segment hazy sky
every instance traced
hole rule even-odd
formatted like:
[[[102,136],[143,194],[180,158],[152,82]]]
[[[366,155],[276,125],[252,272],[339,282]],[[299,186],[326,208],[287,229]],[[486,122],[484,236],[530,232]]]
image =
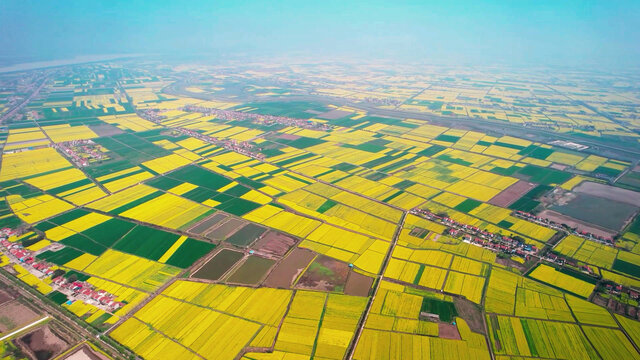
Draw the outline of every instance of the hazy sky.
[[[640,65],[640,1],[552,0],[521,1],[515,0],[475,1],[355,1],[309,0],[287,1],[203,1],[195,0],[175,1],[99,0],[95,1],[59,0],[0,0],[0,56],[27,56],[45,58],[60,58],[94,54],[135,53],[176,54],[212,52],[231,55],[247,54],[266,59],[273,56],[293,54],[313,58],[347,57],[404,59],[429,63],[507,63],[537,65],[550,64],[625,68]]]

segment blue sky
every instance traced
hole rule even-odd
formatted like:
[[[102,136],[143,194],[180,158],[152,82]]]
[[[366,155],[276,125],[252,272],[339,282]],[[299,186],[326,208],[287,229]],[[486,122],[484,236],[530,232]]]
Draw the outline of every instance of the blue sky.
[[[319,59],[344,58],[387,59],[430,63],[555,65],[627,68],[640,66],[640,1],[555,0],[523,1],[514,0],[492,1],[332,1],[242,1],[164,1],[109,0],[93,1],[61,0],[0,0],[0,55],[29,56],[43,58],[61,58],[81,55],[135,53],[169,54],[210,53],[232,56],[247,54],[262,59],[282,55],[293,55]]]

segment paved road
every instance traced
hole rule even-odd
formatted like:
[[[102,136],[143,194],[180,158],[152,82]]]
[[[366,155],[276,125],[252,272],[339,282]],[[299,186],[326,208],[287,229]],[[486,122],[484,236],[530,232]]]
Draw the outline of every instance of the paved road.
[[[25,99],[23,101],[16,105],[10,110],[0,117],[0,124],[1,124],[19,111],[31,101],[34,97],[38,95],[47,82],[49,76],[45,75],[41,80],[41,84]]]
[[[49,319],[50,318],[48,315],[27,325],[8,334],[0,338],[0,341],[3,341],[21,332],[39,324]]]
[[[346,359],[352,359],[354,355],[356,347],[359,341],[370,312],[372,306],[382,281],[383,275],[387,267],[390,260],[404,224],[407,213],[405,210],[402,215],[388,251],[383,262],[380,272],[376,278],[375,287],[367,304],[365,311],[357,328],[347,353]]]

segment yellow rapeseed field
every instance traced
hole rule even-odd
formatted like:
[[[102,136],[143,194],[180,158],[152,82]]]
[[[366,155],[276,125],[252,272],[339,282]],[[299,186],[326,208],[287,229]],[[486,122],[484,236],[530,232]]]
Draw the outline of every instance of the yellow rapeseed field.
[[[53,148],[43,148],[13,153],[3,153],[2,158],[2,165],[0,169],[0,181],[4,181],[14,179],[28,177],[34,175],[70,167],[72,165]]]

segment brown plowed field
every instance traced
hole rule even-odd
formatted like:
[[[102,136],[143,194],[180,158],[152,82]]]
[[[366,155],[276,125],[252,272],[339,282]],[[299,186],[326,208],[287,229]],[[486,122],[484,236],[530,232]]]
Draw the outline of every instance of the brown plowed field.
[[[265,280],[263,284],[264,286],[278,288],[290,288],[293,282],[314,258],[316,254],[307,249],[296,248],[283,260],[278,263]]]
[[[282,256],[286,254],[292,246],[296,243],[296,239],[278,232],[270,231],[257,241],[251,248],[262,253],[275,255],[278,256]]]
[[[520,180],[496,195],[487,202],[493,205],[502,207],[506,207],[510,205],[532,189],[537,185],[526,181]]]

